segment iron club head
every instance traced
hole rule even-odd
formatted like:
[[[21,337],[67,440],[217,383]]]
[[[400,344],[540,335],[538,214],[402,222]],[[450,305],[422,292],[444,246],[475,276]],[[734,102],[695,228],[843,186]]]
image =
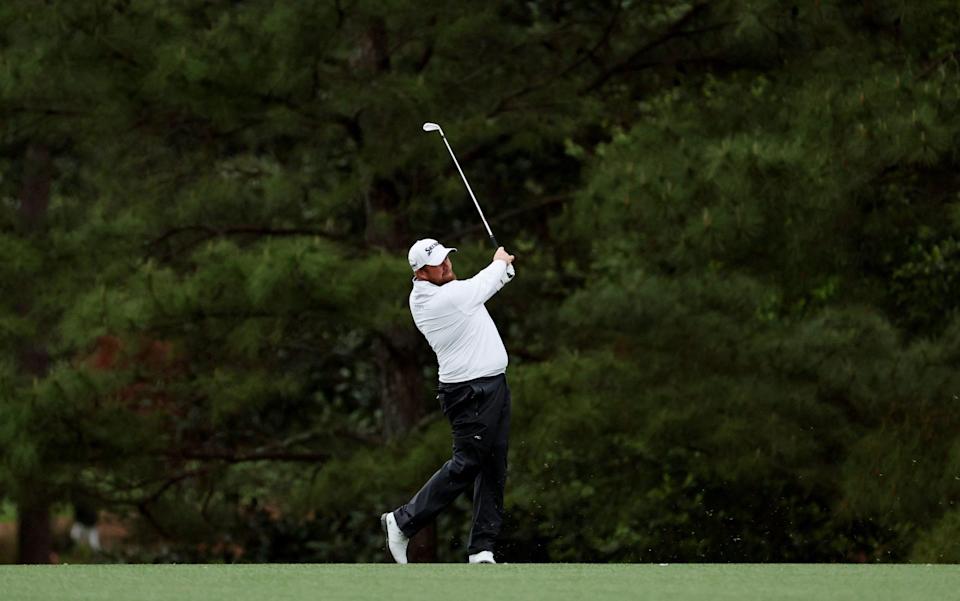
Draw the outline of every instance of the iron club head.
[[[425,122],[422,127],[424,132],[439,131],[441,130],[439,125],[435,123],[429,122]]]

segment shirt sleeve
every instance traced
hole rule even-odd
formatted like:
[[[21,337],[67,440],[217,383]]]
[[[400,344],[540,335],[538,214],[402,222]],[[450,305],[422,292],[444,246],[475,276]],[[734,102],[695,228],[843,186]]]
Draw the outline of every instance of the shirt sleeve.
[[[458,280],[450,283],[442,288],[449,289],[450,300],[459,310],[467,314],[472,314],[505,285],[505,275],[508,263],[500,260],[494,260],[491,264],[479,272],[474,277],[464,280]]]

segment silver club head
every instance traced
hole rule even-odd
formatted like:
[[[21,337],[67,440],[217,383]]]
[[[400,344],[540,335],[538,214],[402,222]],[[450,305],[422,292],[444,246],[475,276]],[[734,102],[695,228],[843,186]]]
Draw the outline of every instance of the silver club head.
[[[441,130],[439,125],[435,123],[429,122],[425,122],[422,127],[424,132],[439,131]]]

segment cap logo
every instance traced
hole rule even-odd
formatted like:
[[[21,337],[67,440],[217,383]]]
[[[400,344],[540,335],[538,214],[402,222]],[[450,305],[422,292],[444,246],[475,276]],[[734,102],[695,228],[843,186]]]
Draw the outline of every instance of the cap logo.
[[[436,242],[429,246],[425,249],[425,253],[429,256],[430,256],[433,250],[441,243],[437,242]]]

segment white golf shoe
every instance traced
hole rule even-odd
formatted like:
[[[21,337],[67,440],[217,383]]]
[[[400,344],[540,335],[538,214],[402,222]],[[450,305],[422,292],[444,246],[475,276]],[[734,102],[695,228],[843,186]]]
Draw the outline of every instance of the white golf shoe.
[[[469,564],[496,564],[493,553],[490,551],[481,551],[481,552],[474,554],[469,555],[468,560]]]
[[[386,538],[386,546],[391,555],[397,563],[402,564],[408,563],[407,556],[407,547],[410,539],[400,529],[392,512],[388,512],[381,515],[381,525]]]

